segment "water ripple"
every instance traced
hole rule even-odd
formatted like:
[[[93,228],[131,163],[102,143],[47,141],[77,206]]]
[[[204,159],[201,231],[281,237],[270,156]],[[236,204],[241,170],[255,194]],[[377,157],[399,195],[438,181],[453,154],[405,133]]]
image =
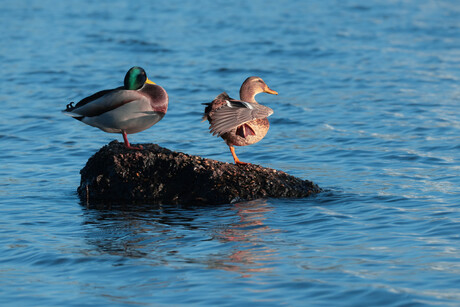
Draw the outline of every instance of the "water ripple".
[[[459,122],[460,74],[458,23],[460,11],[456,1],[357,2],[285,1],[278,2],[250,1],[196,3],[103,1],[99,3],[45,0],[37,3],[5,2],[0,13],[4,27],[0,57],[5,66],[1,75],[0,140],[2,144],[0,175],[0,224],[2,305],[72,305],[82,303],[94,305],[234,305],[251,303],[261,305],[421,305],[458,305],[459,241]],[[257,101],[274,109],[268,135],[257,144],[236,149],[241,159],[279,169],[317,183],[326,191],[306,199],[269,199],[210,207],[140,204],[134,208],[120,202],[97,206],[79,200],[76,194],[80,170],[95,151],[120,135],[105,133],[61,115],[60,110],[70,101],[76,101],[96,91],[121,86],[126,70],[135,64],[144,67],[152,80],[166,88],[171,100],[166,118],[150,129],[132,136],[134,142],[154,142],[172,149],[224,161],[233,161],[225,142],[209,134],[207,124],[201,122],[202,102],[208,102],[224,90],[237,99],[240,84],[250,75],[260,75],[279,95],[258,94]]]

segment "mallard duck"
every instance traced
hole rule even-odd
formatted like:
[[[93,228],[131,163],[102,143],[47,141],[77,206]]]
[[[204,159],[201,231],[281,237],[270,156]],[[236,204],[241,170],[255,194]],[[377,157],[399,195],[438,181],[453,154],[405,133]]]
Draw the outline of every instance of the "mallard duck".
[[[62,112],[84,123],[98,128],[109,133],[122,133],[125,146],[131,149],[142,149],[142,146],[138,147],[131,146],[126,135],[143,131],[151,127],[163,118],[167,111],[168,105],[168,96],[166,91],[160,86],[149,80],[144,69],[136,66],[130,69],[127,73],[124,80],[124,86],[113,89],[100,91],[79,101],[75,106],[72,101]]]
[[[273,114],[273,110],[256,102],[255,96],[261,92],[278,95],[277,92],[269,88],[265,82],[259,77],[250,77],[245,80],[240,89],[240,100],[231,99],[226,92],[221,93],[211,103],[203,103],[206,105],[203,117],[203,120],[208,120],[210,124],[210,132],[214,135],[222,137],[228,145],[234,160],[235,164],[249,164],[239,160],[235,152],[234,146],[244,146],[253,144],[261,140],[266,134],[269,128],[269,122],[267,117]]]

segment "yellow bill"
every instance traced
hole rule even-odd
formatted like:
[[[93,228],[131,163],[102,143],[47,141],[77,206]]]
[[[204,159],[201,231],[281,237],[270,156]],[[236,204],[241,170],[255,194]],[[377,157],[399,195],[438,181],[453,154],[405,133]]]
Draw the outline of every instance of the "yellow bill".
[[[155,83],[149,79],[147,78],[145,82],[146,83],[156,85],[156,83]]]

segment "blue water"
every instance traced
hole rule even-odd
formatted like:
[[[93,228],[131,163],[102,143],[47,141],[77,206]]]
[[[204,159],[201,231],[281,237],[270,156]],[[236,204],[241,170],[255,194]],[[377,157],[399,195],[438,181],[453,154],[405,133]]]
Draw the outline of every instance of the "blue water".
[[[2,0],[0,15],[0,105],[0,305],[29,306],[206,305],[309,306],[389,306],[460,305],[460,6],[457,0],[277,1],[38,1]],[[171,103],[166,118],[150,129],[130,136],[131,143],[155,142],[167,148],[232,163],[230,152],[222,140],[212,137],[200,119],[203,105],[224,90],[236,98],[242,81],[253,74],[262,77],[279,96],[259,94],[258,101],[274,109],[268,136],[255,145],[237,148],[239,159],[284,171],[315,182],[327,191],[317,196],[299,200],[269,199],[210,207],[144,206],[132,211],[88,209],[76,196],[80,170],[92,154],[113,139],[122,140],[120,135],[108,134],[62,115],[60,111],[71,101],[76,101],[99,90],[120,86],[127,70],[136,64],[145,68],[150,78],[168,91]]]

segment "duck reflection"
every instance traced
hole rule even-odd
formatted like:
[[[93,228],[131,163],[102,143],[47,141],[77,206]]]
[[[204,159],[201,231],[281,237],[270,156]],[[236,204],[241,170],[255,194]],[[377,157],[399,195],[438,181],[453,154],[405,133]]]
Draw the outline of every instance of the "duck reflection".
[[[239,272],[243,277],[247,277],[256,272],[267,272],[272,270],[278,252],[270,247],[276,238],[275,234],[279,232],[266,224],[267,217],[274,209],[264,200],[257,201],[243,202],[226,206],[185,208],[170,206],[161,206],[135,211],[109,210],[99,210],[84,208],[85,224],[87,231],[86,239],[89,245],[97,248],[84,252],[92,254],[107,254],[120,256],[124,258],[141,258],[151,265],[165,265],[178,266],[194,264],[210,269],[218,269]]]
[[[269,246],[271,241],[279,231],[268,226],[264,222],[267,218],[267,214],[273,211],[273,207],[269,206],[266,200],[256,200],[247,202],[237,203],[231,208],[237,218],[236,222],[216,228],[214,238],[223,243],[231,244],[230,252],[214,257],[214,263],[215,267],[226,270],[240,272],[243,277],[248,277],[255,272],[268,272],[273,270],[273,263],[276,259],[277,251]]]

